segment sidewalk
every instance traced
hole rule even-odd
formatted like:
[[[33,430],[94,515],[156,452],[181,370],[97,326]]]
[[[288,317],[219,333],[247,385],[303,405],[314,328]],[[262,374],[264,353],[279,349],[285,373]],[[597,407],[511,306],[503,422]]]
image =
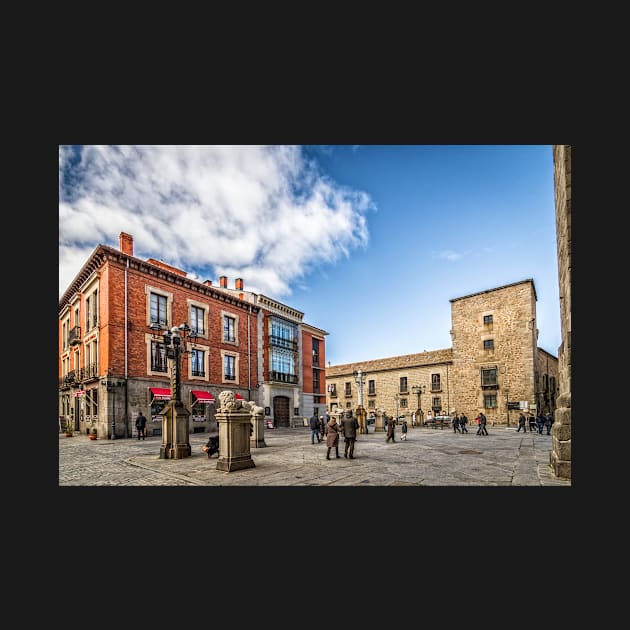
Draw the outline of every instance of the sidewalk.
[[[59,434],[59,486],[454,486],[571,486],[571,480],[557,479],[548,463],[553,437],[534,433],[517,433],[515,427],[488,427],[489,436],[477,436],[473,427],[468,434],[454,434],[452,429],[409,428],[406,441],[400,441],[400,426],[396,431],[396,443],[385,443],[385,433],[375,433],[372,426],[368,434],[359,435],[355,447],[355,460],[343,458],[344,441],[340,439],[340,459],[326,459],[326,442],[311,444],[309,427],[265,429],[265,447],[252,449],[251,455],[256,467],[227,473],[216,469],[216,456],[209,460],[200,448],[207,440],[207,434],[190,434],[191,456],[175,460],[159,458],[161,437],[152,437],[142,441],[134,439],[90,440],[87,435],[76,434],[71,439]]]

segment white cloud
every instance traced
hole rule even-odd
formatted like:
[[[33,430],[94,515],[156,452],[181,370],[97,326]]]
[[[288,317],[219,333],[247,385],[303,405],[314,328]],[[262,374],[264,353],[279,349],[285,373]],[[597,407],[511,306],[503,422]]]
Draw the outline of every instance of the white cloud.
[[[439,259],[446,260],[449,262],[455,262],[459,260],[464,256],[464,252],[456,252],[452,250],[444,250],[434,255],[434,257]]]
[[[306,159],[301,149],[295,146],[186,146],[95,146],[73,147],[59,146],[59,201],[60,295],[65,291],[97,244],[106,244],[118,248],[121,230],[134,237],[134,255],[141,258],[156,258],[183,269],[202,279],[216,279],[221,275],[243,278],[248,289],[279,298],[291,294],[291,285],[315,265],[332,262],[367,244],[369,237],[364,213],[375,206],[367,194],[340,186],[318,171],[316,163]]]

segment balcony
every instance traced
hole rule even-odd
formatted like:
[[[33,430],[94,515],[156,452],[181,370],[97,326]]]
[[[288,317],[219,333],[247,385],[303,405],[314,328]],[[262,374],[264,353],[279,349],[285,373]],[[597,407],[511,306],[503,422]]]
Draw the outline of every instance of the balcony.
[[[77,345],[81,343],[81,330],[80,326],[76,326],[69,330],[68,337],[68,343],[70,346]]]
[[[285,373],[283,373],[276,371],[270,371],[269,376],[270,380],[272,381],[286,383],[296,384],[298,380],[297,375]]]

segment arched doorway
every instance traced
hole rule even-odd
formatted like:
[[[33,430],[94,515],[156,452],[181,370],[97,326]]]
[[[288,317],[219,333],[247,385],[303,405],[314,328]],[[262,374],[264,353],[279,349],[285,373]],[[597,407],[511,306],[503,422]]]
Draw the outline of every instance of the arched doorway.
[[[279,427],[290,427],[289,398],[285,396],[275,396],[273,402],[273,410],[274,426]]]

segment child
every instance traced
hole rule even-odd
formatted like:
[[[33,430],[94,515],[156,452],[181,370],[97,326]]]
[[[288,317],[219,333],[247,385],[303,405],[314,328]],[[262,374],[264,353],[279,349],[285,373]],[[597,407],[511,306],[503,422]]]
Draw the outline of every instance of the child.
[[[402,421],[401,434],[401,441],[404,440],[406,441],[407,437],[407,431],[408,427],[406,419]]]

